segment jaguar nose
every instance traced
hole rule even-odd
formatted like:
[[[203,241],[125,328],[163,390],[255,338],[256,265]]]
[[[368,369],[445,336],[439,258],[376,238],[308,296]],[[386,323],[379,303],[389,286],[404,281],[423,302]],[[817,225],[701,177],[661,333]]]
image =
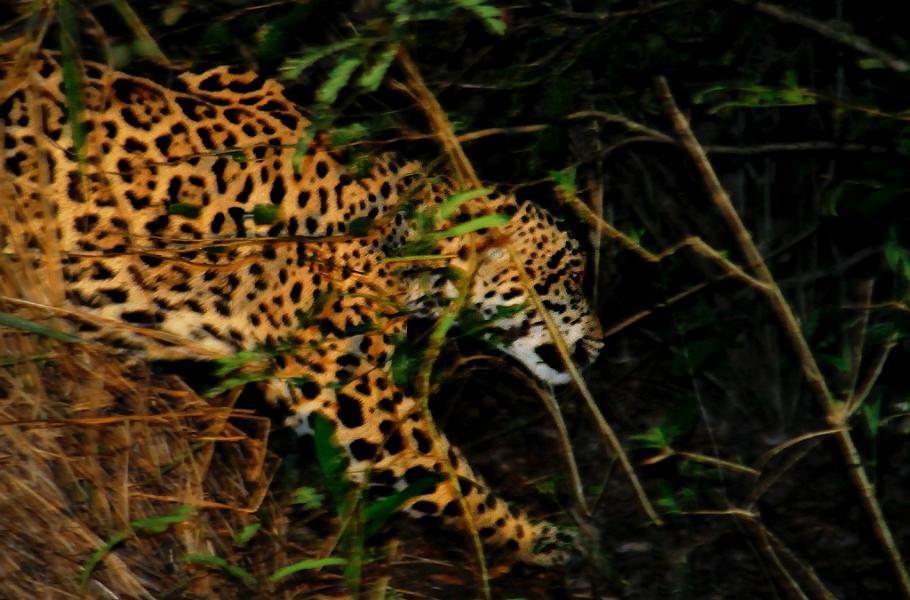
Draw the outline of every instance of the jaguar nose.
[[[571,355],[574,362],[580,365],[585,365],[589,363],[590,359],[588,351],[584,345],[584,341],[580,340],[576,345]]]
[[[594,362],[603,347],[603,343],[600,338],[588,337],[583,337],[576,345],[572,352],[573,361],[580,366],[586,366]]]

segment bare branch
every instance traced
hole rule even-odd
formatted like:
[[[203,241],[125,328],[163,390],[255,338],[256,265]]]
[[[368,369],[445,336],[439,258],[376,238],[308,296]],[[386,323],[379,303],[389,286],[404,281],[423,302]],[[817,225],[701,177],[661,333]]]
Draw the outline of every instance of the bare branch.
[[[775,4],[764,2],[752,2],[745,0],[734,0],[739,3],[752,7],[757,11],[773,17],[783,22],[794,24],[815,32],[822,36],[844,45],[848,46],[861,53],[877,58],[887,67],[898,72],[905,72],[910,70],[910,63],[898,57],[887,51],[875,46],[867,39],[859,35],[837,27],[829,23],[825,23]]]

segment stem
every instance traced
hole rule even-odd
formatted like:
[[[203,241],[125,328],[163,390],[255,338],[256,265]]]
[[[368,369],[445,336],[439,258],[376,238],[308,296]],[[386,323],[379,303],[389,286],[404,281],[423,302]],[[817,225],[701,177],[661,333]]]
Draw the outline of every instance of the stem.
[[[792,346],[810,389],[824,411],[829,424],[836,430],[832,434],[836,439],[848,468],[848,474],[858,491],[875,533],[891,563],[902,597],[910,600],[910,578],[887,522],[884,517],[873,488],[847,426],[848,414],[834,398],[803,334],[797,317],[781,290],[722,186],[704,151],[693,134],[686,119],[675,103],[666,80],[659,76],[656,81],[658,93],[684,147],[693,160],[708,190],[711,199],[727,224],[747,262],[755,271],[758,279],[763,285],[757,288],[766,295]]]

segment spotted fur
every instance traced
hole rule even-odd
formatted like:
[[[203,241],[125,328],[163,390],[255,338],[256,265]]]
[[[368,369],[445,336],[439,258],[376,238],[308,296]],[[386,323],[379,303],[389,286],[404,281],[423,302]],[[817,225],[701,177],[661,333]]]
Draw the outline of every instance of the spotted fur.
[[[452,194],[452,185],[390,155],[375,156],[368,174],[357,177],[331,148],[317,139],[298,156],[309,122],[285,96],[279,82],[221,67],[199,74],[182,74],[168,87],[90,62],[81,64],[81,127],[86,137],[80,160],[69,121],[62,69],[53,55],[14,45],[3,48],[0,116],[4,143],[0,183],[6,214],[0,221],[0,248],[38,270],[62,268],[65,297],[46,299],[97,318],[81,323],[82,335],[133,351],[147,359],[186,359],[265,348],[268,397],[289,410],[288,424],[305,434],[315,413],[327,416],[350,459],[348,471],[356,479],[368,472],[370,484],[400,489],[451,462],[458,481],[445,479],[406,506],[410,513],[439,518],[454,528],[464,522],[458,494],[462,494],[481,538],[529,563],[550,564],[562,558],[555,527],[528,518],[498,498],[443,436],[434,434],[416,400],[389,379],[389,361],[411,315],[438,316],[457,288],[437,267],[463,273],[472,263],[465,236],[435,240],[435,250],[447,258],[426,263],[388,261],[418,237],[413,214],[430,211]],[[510,214],[509,224],[473,236],[476,266],[469,303],[488,318],[509,305],[517,310],[493,322],[501,348],[546,382],[563,383],[568,379],[538,313],[516,309],[529,300],[503,246],[510,239],[540,295],[580,363],[593,359],[600,347],[600,329],[579,288],[585,264],[576,242],[557,228],[549,213],[504,194],[470,201],[437,227],[442,228],[484,214]],[[105,325],[105,318],[130,327]]]

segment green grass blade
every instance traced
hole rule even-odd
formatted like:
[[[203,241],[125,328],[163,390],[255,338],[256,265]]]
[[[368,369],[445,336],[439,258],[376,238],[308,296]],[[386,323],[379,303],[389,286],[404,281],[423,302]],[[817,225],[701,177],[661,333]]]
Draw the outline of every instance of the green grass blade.
[[[186,554],[183,558],[185,563],[200,565],[221,570],[231,577],[239,581],[249,588],[255,588],[257,582],[254,576],[244,569],[235,565],[231,564],[223,558],[214,555],[198,554]]]
[[[370,92],[376,91],[379,87],[386,73],[394,60],[399,46],[396,42],[384,48],[374,63],[362,73],[357,82],[358,87]]]
[[[0,312],[0,326],[6,326],[60,341],[68,343],[78,343],[83,341],[77,336],[70,334],[42,325],[33,322],[9,313]]]
[[[509,215],[499,214],[493,214],[480,217],[471,220],[454,226],[448,229],[430,234],[431,239],[437,240],[459,236],[482,229],[500,227],[508,223],[510,219]]]
[[[234,537],[233,541],[236,546],[243,546],[249,542],[256,534],[261,529],[262,523],[258,522],[254,522],[243,527]]]
[[[349,82],[354,72],[363,62],[363,56],[359,54],[351,54],[340,57],[340,59],[329,73],[328,77],[319,88],[315,95],[317,101],[323,104],[330,105],[334,103],[340,92]]]
[[[441,476],[429,476],[420,479],[402,490],[381,499],[373,503],[364,510],[365,534],[367,539],[379,531],[386,521],[402,507],[404,503],[413,498],[422,495],[430,490],[444,478]]]
[[[129,522],[133,529],[146,533],[156,534],[165,532],[172,525],[184,522],[191,519],[195,516],[196,512],[195,508],[189,505],[181,505],[172,514],[158,515],[136,520]]]
[[[346,477],[345,470],[346,457],[343,450],[335,443],[333,426],[324,415],[318,414],[313,415],[314,443],[319,467],[336,508],[339,514],[345,514],[351,485]]]
[[[355,37],[333,44],[319,48],[315,48],[307,51],[300,56],[289,58],[285,61],[279,69],[282,80],[291,80],[295,79],[305,70],[320,60],[331,55],[348,49],[359,44],[360,40]]]
[[[506,25],[499,8],[482,0],[453,0],[456,5],[471,12],[483,22],[485,27],[491,32],[498,35],[502,35],[505,33]]]
[[[111,3],[127,25],[132,31],[136,39],[138,49],[142,55],[162,65],[169,66],[170,62],[152,36],[148,29],[139,16],[128,3],[126,0],[111,0]]]
[[[269,581],[276,582],[300,571],[307,570],[319,569],[330,566],[342,566],[347,564],[347,560],[342,558],[334,557],[319,559],[309,559],[296,562],[281,568],[277,570],[269,577]]]
[[[92,573],[100,562],[111,552],[111,550],[128,538],[132,533],[129,531],[123,531],[114,534],[105,542],[103,546],[95,550],[82,567],[78,579],[80,590],[84,590]]]
[[[451,216],[465,203],[471,200],[486,196],[495,191],[491,188],[479,188],[455,193],[448,197],[439,208],[436,213],[437,217],[441,220],[447,219]]]
[[[69,0],[59,0],[58,5],[59,34],[64,88],[67,106],[67,120],[70,126],[74,152],[80,165],[85,165],[85,147],[86,135],[81,118],[83,107],[81,92],[81,73],[78,54],[79,46],[79,34],[75,10]]]

